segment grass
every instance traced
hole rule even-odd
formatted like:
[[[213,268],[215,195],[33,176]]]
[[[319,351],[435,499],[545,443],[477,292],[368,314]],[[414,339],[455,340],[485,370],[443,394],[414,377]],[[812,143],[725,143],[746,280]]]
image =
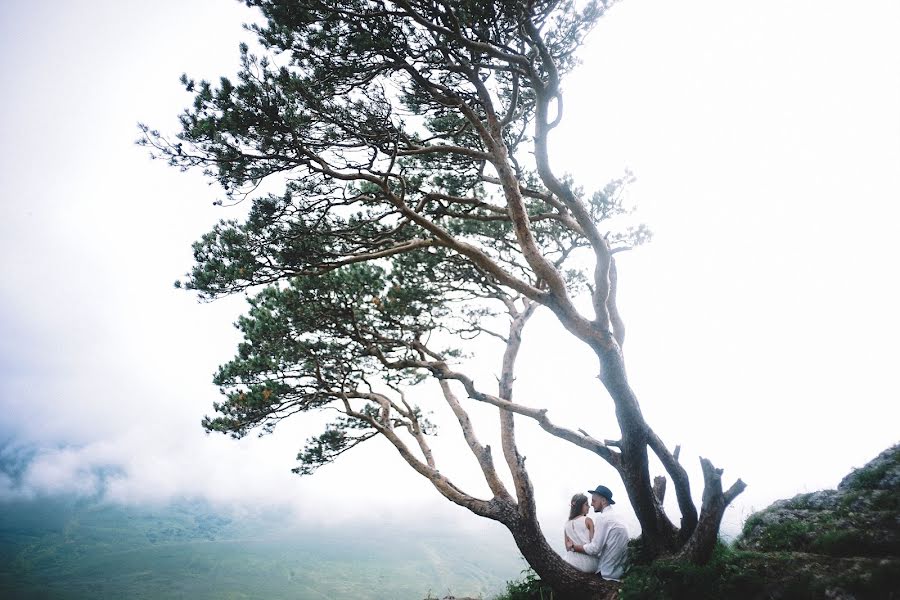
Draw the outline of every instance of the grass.
[[[632,567],[627,574],[620,592],[620,600],[678,600],[682,598],[691,598],[697,600],[710,600],[750,598],[764,586],[764,580],[760,573],[742,568],[741,557],[747,553],[735,551],[723,543],[719,543],[715,549],[712,559],[706,565],[698,566],[686,562],[667,560],[660,560],[648,565],[640,565]]]
[[[890,542],[852,529],[847,530],[834,530],[825,532],[818,535],[812,540],[809,546],[811,552],[838,557],[878,557],[897,554],[898,548],[891,546]]]
[[[854,470],[847,487],[854,490],[877,489],[888,471],[896,467],[900,461],[900,453],[894,453],[889,459],[876,466],[866,467]]]
[[[620,600],[721,600],[757,600],[764,598],[791,600],[818,600],[831,597],[844,597],[848,593],[858,600],[900,600],[900,559],[842,559],[789,552],[760,552],[740,551],[721,543],[716,548],[712,559],[707,565],[699,566],[681,562],[662,560],[646,565],[632,567],[627,573],[620,592]]]
[[[523,577],[518,580],[506,582],[506,592],[494,597],[493,600],[554,600],[554,594],[552,590],[538,578],[537,574],[531,569],[522,570]]]
[[[751,533],[760,528],[762,533],[756,536],[758,547],[763,550],[772,552],[794,550],[808,547],[814,536],[814,528],[811,523],[800,521],[787,521],[780,523],[764,524],[762,518],[758,515],[753,515],[745,522],[742,535],[747,538]]]

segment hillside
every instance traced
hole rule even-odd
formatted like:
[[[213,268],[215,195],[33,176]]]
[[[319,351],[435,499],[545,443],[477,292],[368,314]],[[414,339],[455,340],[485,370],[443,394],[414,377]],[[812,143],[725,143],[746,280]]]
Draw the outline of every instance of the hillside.
[[[709,566],[699,567],[664,561],[648,566],[633,567],[621,591],[621,600],[677,600],[683,598],[715,600],[726,597],[730,600],[895,600],[900,598],[900,444],[886,450],[863,467],[847,475],[835,489],[803,494],[777,502],[747,519],[742,532],[733,547],[720,546]]]
[[[275,513],[240,517],[219,512],[202,503],[185,503],[156,508],[129,507],[56,498],[41,498],[32,500],[0,503],[0,597],[21,599],[162,599],[166,598],[233,599],[420,599],[430,592],[440,596],[450,589],[459,594],[488,597],[502,589],[505,580],[516,577],[524,565],[502,531],[488,530],[474,539],[455,531],[411,532],[399,536],[370,525],[338,533],[308,527],[285,529]],[[477,556],[470,551],[474,543],[481,549]]]

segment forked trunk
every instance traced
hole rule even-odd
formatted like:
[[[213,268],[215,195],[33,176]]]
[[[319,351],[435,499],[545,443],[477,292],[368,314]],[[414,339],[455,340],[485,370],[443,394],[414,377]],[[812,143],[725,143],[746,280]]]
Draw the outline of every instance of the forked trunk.
[[[712,556],[718,537],[721,521],[725,510],[732,500],[745,489],[746,485],[742,480],[738,479],[728,490],[723,492],[721,481],[722,469],[716,469],[708,459],[700,458],[704,479],[703,501],[698,525],[691,536],[678,553],[679,557],[696,564],[706,564]]]
[[[642,535],[646,549],[656,556],[675,550],[677,530],[665,514],[655,494],[649,470],[648,448],[649,428],[644,419],[633,391],[628,383],[622,354],[618,346],[607,347],[591,344],[601,364],[600,379],[615,403],[616,415],[622,437],[619,446],[621,451],[619,472],[628,497],[642,530]]]
[[[709,461],[701,458],[704,480],[703,502],[698,520],[688,493],[683,489],[679,504],[691,511],[681,520],[686,529],[680,532],[664,512],[661,500],[654,491],[649,471],[648,457],[651,440],[661,444],[644,419],[633,391],[628,383],[621,349],[615,344],[591,344],[601,363],[601,380],[615,403],[617,420],[622,434],[619,444],[620,452],[618,470],[628,496],[642,529],[642,545],[647,556],[654,557],[673,554],[696,564],[705,564],[710,558],[717,541],[722,517],[729,503],[746,487],[739,478],[726,493],[722,489],[720,469],[715,469]]]

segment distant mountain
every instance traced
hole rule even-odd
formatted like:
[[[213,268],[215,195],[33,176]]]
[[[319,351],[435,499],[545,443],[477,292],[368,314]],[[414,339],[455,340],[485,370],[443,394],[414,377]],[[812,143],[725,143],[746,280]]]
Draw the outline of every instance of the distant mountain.
[[[56,498],[0,502],[0,598],[30,599],[149,599],[188,598],[194,600],[246,599],[421,600],[426,594],[489,597],[503,590],[505,581],[516,578],[525,566],[510,538],[489,522],[482,534],[463,534],[449,530],[399,533],[373,527],[362,518],[357,526],[339,529],[286,527],[274,513],[239,517],[219,511],[202,502],[172,504],[164,507],[130,507],[93,501]]]

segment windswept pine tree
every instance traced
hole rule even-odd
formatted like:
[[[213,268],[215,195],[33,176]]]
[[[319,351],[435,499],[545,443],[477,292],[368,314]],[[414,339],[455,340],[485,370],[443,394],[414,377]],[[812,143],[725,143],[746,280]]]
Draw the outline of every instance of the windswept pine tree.
[[[377,435],[388,439],[402,459],[450,501],[506,526],[526,560],[562,597],[603,597],[611,585],[574,570],[549,546],[538,524],[531,481],[515,439],[515,418],[535,420],[546,432],[602,457],[619,475],[642,529],[642,547],[652,556],[674,556],[701,564],[710,558],[725,507],[745,488],[740,480],[724,491],[720,471],[701,458],[704,487],[699,511],[692,498],[689,478],[677,455],[647,424],[626,374],[623,352],[625,329],[617,304],[616,254],[649,239],[643,226],[616,230],[613,219],[626,211],[620,194],[628,175],[587,196],[551,166],[550,134],[564,117],[561,79],[575,66],[577,49],[611,3],[558,0],[246,0],[264,14],[265,25],[251,27],[263,49],[259,57],[242,45],[238,81],[221,78],[217,84],[182,78],[194,101],[181,117],[182,131],[173,138],[143,127],[143,142],[178,168],[203,168],[230,196],[253,198],[245,221],[223,221],[193,246],[196,263],[183,285],[207,299],[250,292],[250,308],[237,324],[245,337],[234,359],[221,367],[214,379],[227,397],[203,423],[206,429],[240,437],[257,428],[269,433],[280,420],[329,407],[341,415],[300,451],[297,473],[307,474]],[[586,344],[597,357],[602,385],[592,402],[613,402],[621,439],[603,441],[549,420],[546,407],[525,406],[513,399],[515,365],[525,325],[537,309],[551,311],[577,344]],[[407,391],[432,379],[439,383],[428,402],[447,402],[490,490],[490,498],[475,497],[443,475],[428,442],[433,428]],[[457,360],[472,336],[498,337],[504,345],[497,389],[478,386]],[[465,406],[472,401],[497,407],[502,446],[498,454],[480,442]],[[650,477],[650,453],[661,461],[677,498],[681,521],[674,523],[662,509],[666,477]],[[253,194],[264,179],[284,187],[279,193]],[[575,301],[584,294],[591,298],[587,312]],[[508,489],[500,470],[508,470],[513,486]]]

